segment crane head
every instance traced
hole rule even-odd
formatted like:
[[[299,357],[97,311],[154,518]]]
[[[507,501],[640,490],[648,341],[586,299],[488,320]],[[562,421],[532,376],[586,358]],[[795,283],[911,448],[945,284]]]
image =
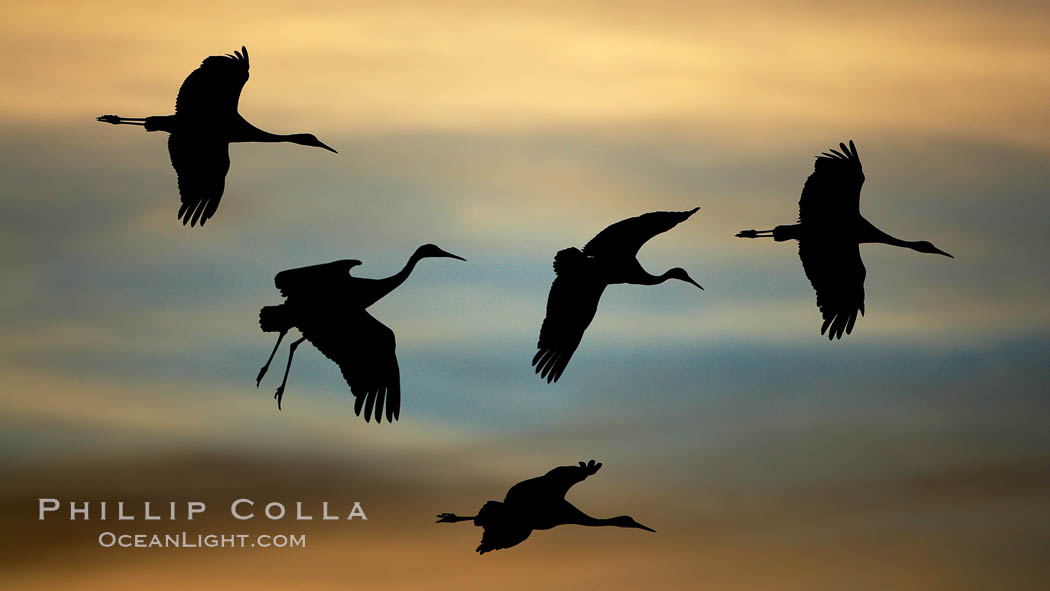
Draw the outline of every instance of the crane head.
[[[639,523],[629,516],[618,516],[620,517],[615,517],[609,520],[610,524],[618,527],[642,529],[651,532],[655,533],[655,530]]]
[[[424,244],[417,249],[414,256],[418,259],[433,257],[439,257],[452,258],[463,261],[466,261],[466,259],[448,252],[433,244]]]
[[[931,242],[925,241],[914,242],[913,249],[921,253],[938,254],[951,258],[955,258],[952,255],[935,247]]]
[[[690,277],[685,269],[678,267],[669,270],[664,276],[668,279],[676,279],[693,285],[702,290],[704,289],[703,287]]]
[[[301,145],[313,147],[319,147],[334,153],[338,153],[337,151],[319,140],[315,135],[303,133],[305,134],[294,134],[290,136],[286,136],[288,141]]]

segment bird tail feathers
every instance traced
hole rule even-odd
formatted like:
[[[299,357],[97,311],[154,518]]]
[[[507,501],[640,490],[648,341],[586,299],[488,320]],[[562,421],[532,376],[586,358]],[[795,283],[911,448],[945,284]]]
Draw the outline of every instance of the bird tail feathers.
[[[175,115],[168,115],[166,116],[154,116],[146,117],[144,125],[146,132],[159,131],[165,131],[170,133],[174,131],[175,123]]]
[[[802,233],[802,226],[799,224],[795,224],[791,225],[779,225],[773,228],[773,237],[776,242],[796,239],[801,239]]]
[[[506,507],[502,502],[496,501],[487,501],[479,511],[474,521],[476,525],[483,527],[495,524],[501,521],[506,514]]]
[[[292,326],[289,316],[286,312],[284,305],[266,306],[260,309],[259,321],[261,329],[265,332],[287,332]]]

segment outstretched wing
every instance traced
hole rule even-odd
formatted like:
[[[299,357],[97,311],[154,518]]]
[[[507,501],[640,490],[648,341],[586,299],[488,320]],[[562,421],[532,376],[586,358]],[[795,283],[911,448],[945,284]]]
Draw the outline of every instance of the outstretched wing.
[[[816,158],[813,172],[806,180],[799,202],[799,221],[808,224],[834,224],[845,218],[858,214],[861,188],[865,178],[854,143],[850,139],[849,146],[839,143],[841,151],[833,149]]]
[[[322,264],[302,267],[281,271],[275,277],[275,285],[285,298],[301,294],[316,295],[330,294],[337,291],[344,286],[349,278],[349,271],[355,266],[360,265],[361,261],[353,259],[345,259]]]
[[[504,501],[507,505],[521,504],[534,505],[563,499],[570,488],[598,471],[603,466],[592,459],[588,462],[581,461],[575,466],[562,466],[554,468],[542,476],[520,482],[509,489]]]
[[[181,120],[218,119],[232,117],[237,111],[240,93],[249,76],[249,60],[246,48],[242,46],[241,51],[223,56],[211,56],[204,59],[200,66],[187,77],[180,88],[176,102],[176,113]]]
[[[858,244],[854,242],[826,241],[803,238],[799,240],[799,253],[805,272],[817,294],[817,305],[821,312],[823,319],[821,334],[827,333],[829,339],[841,338],[843,333],[850,334],[854,326],[858,313],[864,314],[864,282],[866,271],[861,258]]]
[[[178,214],[184,225],[188,223],[193,227],[199,221],[202,226],[214,215],[224,191],[225,178],[230,166],[228,143],[190,130],[180,130],[169,135],[168,142],[169,157],[177,175],[181,204]]]
[[[700,208],[698,207],[690,211],[678,212],[652,212],[617,222],[604,229],[585,245],[583,253],[590,256],[618,256],[635,257],[642,245],[655,236],[671,229],[688,218]]]
[[[378,422],[382,422],[383,414],[390,423],[399,418],[400,408],[400,386],[399,371],[395,350],[396,346],[394,332],[363,310],[333,310],[331,314],[326,315],[323,310],[316,310],[298,323],[298,327],[304,336],[319,350],[338,365],[355,398],[355,414],[360,416],[363,408],[366,422],[370,421],[373,411]]]
[[[595,316],[599,301],[606,285],[591,272],[585,256],[578,249],[570,248],[559,252],[555,257],[554,268],[557,275],[550,289],[545,317],[541,327],[536,353],[532,361],[535,371],[550,384],[558,380],[581,341],[585,331]]]

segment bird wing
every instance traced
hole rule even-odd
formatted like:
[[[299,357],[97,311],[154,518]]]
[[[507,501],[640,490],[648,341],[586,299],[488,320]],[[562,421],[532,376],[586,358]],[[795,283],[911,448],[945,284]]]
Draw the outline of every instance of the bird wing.
[[[861,188],[865,179],[855,145],[851,139],[848,147],[840,142],[841,151],[833,149],[816,158],[813,172],[806,180],[799,202],[799,221],[808,224],[837,223],[844,218],[858,214]]]
[[[550,288],[545,317],[541,327],[536,353],[532,361],[537,373],[549,383],[557,381],[580,343],[585,331],[595,316],[599,301],[606,285],[591,272],[585,256],[576,248],[560,251],[555,257],[554,268],[557,275]]]
[[[199,220],[202,226],[215,214],[224,191],[225,178],[230,166],[228,143],[190,130],[180,130],[169,135],[168,142],[169,157],[177,175],[181,204],[178,214],[184,225],[188,223],[194,227]]]
[[[523,504],[527,506],[555,500],[562,500],[571,487],[597,472],[603,464],[591,460],[586,463],[582,461],[576,466],[562,466],[554,468],[542,476],[520,482],[509,489],[504,500],[505,505]]]
[[[514,516],[510,510],[502,503],[495,501],[488,501],[478,513],[474,521],[475,525],[483,527],[483,534],[481,542],[476,550],[480,555],[494,550],[509,548],[518,544],[528,538],[532,530]]]
[[[817,294],[817,305],[821,312],[823,319],[821,334],[827,332],[829,339],[841,338],[843,333],[850,334],[859,313],[864,314],[864,282],[866,271],[861,258],[858,244],[854,242],[831,241],[802,238],[799,242],[799,254],[805,272]]]
[[[278,273],[275,277],[275,285],[284,297],[291,297],[296,295],[330,293],[345,285],[349,277],[349,272],[352,267],[360,265],[361,261],[353,259],[345,259],[327,263],[285,270]]]
[[[617,222],[609,226],[600,232],[585,245],[583,253],[590,256],[636,256],[642,245],[655,236],[671,229],[695,213],[699,208],[688,211],[680,212],[652,212]]]
[[[176,113],[181,120],[221,119],[231,117],[236,114],[241,91],[249,76],[249,60],[246,48],[242,46],[241,51],[221,56],[211,56],[204,59],[200,66],[187,77],[180,88],[176,102]]]
[[[360,416],[363,407],[366,422],[369,422],[374,409],[377,422],[382,422],[384,407],[387,420],[392,422],[400,417],[400,386],[399,371],[395,351],[396,345],[394,332],[362,309],[337,309],[339,302],[326,303],[321,306],[319,301],[296,323],[305,338],[326,356],[338,365],[355,398],[355,414]]]

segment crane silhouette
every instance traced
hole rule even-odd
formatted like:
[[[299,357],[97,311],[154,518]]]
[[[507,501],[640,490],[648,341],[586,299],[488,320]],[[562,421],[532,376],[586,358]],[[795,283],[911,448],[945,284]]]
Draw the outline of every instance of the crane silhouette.
[[[677,279],[704,289],[691,278],[684,269],[676,267],[658,276],[648,273],[637,260],[637,252],[650,239],[673,228],[700,209],[696,208],[681,212],[652,212],[617,222],[604,229],[586,244],[583,249],[570,248],[559,251],[555,256],[553,265],[556,276],[549,291],[545,318],[541,327],[538,343],[538,350],[532,361],[536,373],[549,383],[558,381],[581,341],[585,331],[595,316],[601,296],[607,286],[613,284],[657,285],[669,279]]]
[[[482,539],[476,550],[480,555],[490,551],[513,547],[528,538],[533,530],[546,530],[560,525],[607,526],[642,529],[650,532],[654,530],[637,522],[628,515],[609,518],[595,518],[584,513],[564,498],[570,488],[598,471],[603,465],[592,460],[586,463],[580,461],[578,466],[562,466],[554,468],[542,476],[523,481],[510,488],[502,502],[488,500],[475,516],[459,516],[452,513],[437,514],[437,523],[453,523],[463,521],[473,521],[475,525],[484,528]]]
[[[286,299],[281,305],[263,307],[260,311],[260,327],[265,332],[279,332],[277,341],[268,359],[257,375],[257,388],[266,373],[283,338],[292,327],[297,328],[303,336],[290,345],[288,359],[283,379],[274,396],[280,408],[294,352],[303,341],[307,340],[338,365],[355,398],[354,413],[360,417],[363,408],[366,422],[370,421],[373,412],[380,423],[385,408],[387,421],[398,420],[400,411],[400,390],[399,369],[395,353],[395,336],[392,330],[371,316],[365,309],[403,284],[421,258],[444,257],[467,260],[427,243],[415,250],[402,270],[389,277],[378,279],[352,277],[348,272],[362,261],[350,259],[282,271],[275,276],[275,285]]]
[[[746,238],[772,237],[775,241],[798,240],[799,254],[804,270],[816,293],[818,306],[824,319],[820,332],[831,340],[851,333],[859,313],[864,315],[864,281],[866,274],[858,246],[863,243],[879,243],[908,248],[923,253],[937,254],[955,258],[926,241],[905,241],[889,235],[876,227],[860,214],[860,192],[865,178],[854,142],[850,139],[849,146],[839,143],[840,150],[831,149],[815,159],[814,172],[806,179],[799,203],[799,224],[777,226],[770,230],[743,230],[735,236]]]
[[[143,126],[147,132],[164,131],[169,133],[168,148],[171,163],[177,174],[181,203],[177,216],[192,227],[199,221],[202,227],[214,214],[224,191],[225,178],[230,166],[229,142],[288,142],[337,152],[311,134],[273,134],[257,128],[247,121],[237,112],[240,93],[249,76],[249,61],[247,49],[242,46],[241,50],[228,55],[207,57],[184,81],[177,96],[175,114],[140,118],[130,118],[113,115],[98,116],[97,120],[105,123]]]

